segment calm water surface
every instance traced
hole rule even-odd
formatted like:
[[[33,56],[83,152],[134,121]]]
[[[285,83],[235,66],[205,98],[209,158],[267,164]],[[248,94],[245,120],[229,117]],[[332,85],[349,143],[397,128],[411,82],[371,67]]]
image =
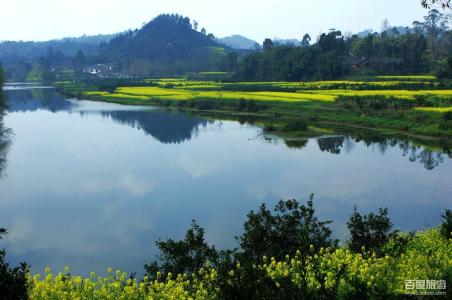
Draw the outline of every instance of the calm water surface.
[[[159,238],[182,238],[192,219],[196,219],[206,230],[208,241],[220,248],[237,246],[233,236],[240,234],[248,211],[257,208],[262,201],[271,206],[278,200],[292,198],[304,200],[311,191],[315,194],[315,207],[320,218],[333,220],[334,236],[343,240],[347,238],[346,221],[356,204],[362,213],[388,206],[395,229],[414,230],[438,224],[442,209],[452,207],[452,162],[450,153],[429,151],[405,141],[380,139],[366,140],[340,135],[313,139],[294,145],[281,140],[264,138],[258,126],[230,121],[211,120],[183,113],[168,112],[162,109],[143,108],[65,99],[53,89],[6,87],[9,107],[4,123],[15,132],[9,147],[0,147],[0,156],[6,160],[0,184],[0,225],[8,228],[9,234],[2,244],[7,248],[9,262],[16,263],[24,260],[31,264],[33,272],[42,271],[46,265],[60,271],[67,263],[74,273],[104,272],[109,266],[129,272],[142,272],[144,264],[156,258],[157,252],[153,242]]]

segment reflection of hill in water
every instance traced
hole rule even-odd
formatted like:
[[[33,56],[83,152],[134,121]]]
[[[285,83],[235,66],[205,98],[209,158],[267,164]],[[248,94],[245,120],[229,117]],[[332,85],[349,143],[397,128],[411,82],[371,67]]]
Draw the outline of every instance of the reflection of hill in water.
[[[104,117],[110,118],[118,123],[142,130],[147,134],[151,135],[159,141],[166,144],[178,144],[191,139],[198,131],[200,126],[205,126],[211,121],[183,113],[175,113],[157,110],[155,111],[105,111],[100,113]]]
[[[22,90],[16,90],[6,91],[6,95],[8,107],[8,112],[25,112],[41,110],[47,110],[52,112],[65,111],[71,111],[74,106],[76,106],[80,114],[101,114],[104,118],[109,118],[115,122],[142,130],[163,143],[180,143],[191,139],[193,135],[198,131],[200,125],[205,127],[210,121],[183,113],[173,113],[165,111],[153,110],[107,110],[102,111],[102,108],[93,112],[90,107],[78,106],[66,99],[54,89],[24,89]],[[126,106],[120,109],[127,109]]]
[[[15,90],[5,91],[8,112],[24,112],[42,110],[47,110],[53,112],[63,111],[71,108],[73,104],[60,95],[56,90],[52,89],[24,89],[22,90]]]
[[[356,143],[361,143],[368,147],[377,150],[382,154],[386,153],[387,149],[397,147],[401,150],[402,156],[406,156],[410,161],[414,162],[418,161],[419,163],[423,164],[426,169],[431,170],[433,169],[443,162],[445,157],[452,159],[452,151],[449,149],[445,149],[436,151],[432,151],[424,147],[416,145],[409,140],[396,138],[387,138],[379,136],[367,136],[363,135],[357,136],[351,136],[336,136],[322,137],[317,139],[317,143],[321,151],[326,151],[333,154],[340,154],[343,148],[348,153],[353,150]]]

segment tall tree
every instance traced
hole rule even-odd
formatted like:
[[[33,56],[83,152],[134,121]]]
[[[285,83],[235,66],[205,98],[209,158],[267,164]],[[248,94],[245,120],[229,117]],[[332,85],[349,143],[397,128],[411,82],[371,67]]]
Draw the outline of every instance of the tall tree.
[[[421,3],[424,8],[428,8],[429,9],[433,6],[438,5],[442,7],[444,9],[451,9],[452,7],[452,0],[422,0]]]
[[[385,32],[390,29],[389,22],[387,18],[385,18],[382,22],[381,28],[380,30],[382,33]]]
[[[302,46],[309,46],[310,44],[311,38],[309,34],[307,32],[303,37],[301,43]]]
[[[80,72],[82,70],[86,63],[86,59],[84,54],[82,50],[78,50],[76,54],[72,60],[72,64],[74,68],[77,72]]]
[[[274,45],[273,41],[271,40],[272,39],[266,38],[263,43],[263,47],[264,51],[268,51],[272,49]]]

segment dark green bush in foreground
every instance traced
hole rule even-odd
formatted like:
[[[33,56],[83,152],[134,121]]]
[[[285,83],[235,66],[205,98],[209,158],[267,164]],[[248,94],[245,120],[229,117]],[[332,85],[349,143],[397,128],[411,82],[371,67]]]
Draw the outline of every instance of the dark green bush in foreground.
[[[98,277],[94,273],[88,278],[59,274],[55,276],[47,270],[45,277],[29,276],[29,287],[25,281],[27,272],[25,267],[11,270],[6,264],[6,277],[2,274],[0,286],[6,287],[1,295],[8,295],[9,299],[25,299],[27,288],[30,299],[238,299],[395,299],[407,297],[408,292],[427,292],[447,294],[447,288],[452,283],[452,245],[450,237],[451,221],[451,210],[445,210],[442,226],[411,234],[391,231],[391,223],[386,209],[380,209],[378,213],[361,214],[355,209],[348,223],[351,236],[346,247],[341,247],[331,237],[330,222],[316,218],[311,195],[305,206],[296,200],[280,201],[272,211],[262,205],[259,210],[250,212],[244,225],[244,233],[237,238],[240,248],[232,250],[218,251],[205,241],[203,229],[194,221],[182,241],[167,240],[155,242],[162,253],[160,261],[146,265],[146,275],[141,282],[134,278],[128,280],[126,274],[118,271],[114,274],[110,268],[106,277]],[[411,280],[434,281],[436,285],[420,290],[405,288]]]
[[[6,251],[3,248],[0,252],[0,299],[5,300],[16,300],[27,299],[27,288],[26,279],[27,281],[28,268],[26,264],[22,263],[19,267],[11,268],[5,260]],[[4,228],[0,228],[0,239],[2,239],[2,235],[7,233]]]

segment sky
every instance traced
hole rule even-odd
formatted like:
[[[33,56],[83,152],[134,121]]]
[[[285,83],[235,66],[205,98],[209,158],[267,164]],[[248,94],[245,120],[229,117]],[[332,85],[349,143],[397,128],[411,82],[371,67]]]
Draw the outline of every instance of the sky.
[[[260,42],[267,38],[294,38],[301,39],[306,32],[315,37],[321,32],[334,28],[347,32],[357,32],[370,28],[379,31],[383,19],[387,18],[391,25],[409,26],[415,20],[419,20],[427,13],[420,5],[420,0],[230,0],[224,1],[206,0],[43,0],[0,0],[0,40],[33,40],[38,41],[75,36],[112,33],[138,28],[161,13],[178,13],[198,21],[200,28],[205,27],[207,32],[219,37],[235,34],[240,34]]]

